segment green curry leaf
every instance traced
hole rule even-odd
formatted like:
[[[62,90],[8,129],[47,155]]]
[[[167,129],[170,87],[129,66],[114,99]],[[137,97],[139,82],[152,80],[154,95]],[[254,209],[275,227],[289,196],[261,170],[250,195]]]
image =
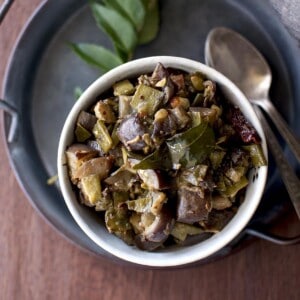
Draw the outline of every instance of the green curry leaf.
[[[146,11],[142,0],[105,0],[102,2],[104,2],[106,6],[114,9],[117,11],[130,21],[135,28],[138,33],[142,28],[143,27],[146,13]]]
[[[160,21],[159,14],[159,9],[158,0],[143,0],[146,9],[146,13],[143,27],[139,33],[138,40],[138,44],[144,44],[148,43],[154,39],[157,35],[159,30],[159,25]]]
[[[201,124],[175,136],[167,140],[167,145],[169,149],[173,164],[179,164],[184,167],[189,168],[203,162],[207,157],[212,150],[215,144],[215,139],[213,129],[206,123],[201,123]]]
[[[99,68],[105,72],[123,63],[123,61],[116,55],[111,51],[101,46],[96,45],[92,44],[83,43],[80,43],[76,44],[71,44],[71,47],[74,52],[80,57],[88,63]]]
[[[146,169],[153,169],[170,170],[172,167],[172,161],[169,152],[168,148],[164,143],[161,147],[146,157],[138,163],[132,168],[137,169],[141,169],[145,170]]]
[[[130,21],[113,8],[102,5],[96,3],[92,3],[91,8],[95,19],[98,25],[106,34],[110,36],[114,43],[120,48],[124,50],[129,53],[133,51],[133,50],[137,44],[137,35],[135,30],[133,26]]]
[[[72,44],[72,48],[77,55],[84,61],[99,68],[105,72],[123,63],[132,59],[135,48],[138,44],[144,44],[149,42],[155,38],[159,29],[159,13],[158,0],[90,0],[89,4],[95,20],[99,28],[108,35],[112,42],[114,51],[96,45],[86,46],[90,44]]]

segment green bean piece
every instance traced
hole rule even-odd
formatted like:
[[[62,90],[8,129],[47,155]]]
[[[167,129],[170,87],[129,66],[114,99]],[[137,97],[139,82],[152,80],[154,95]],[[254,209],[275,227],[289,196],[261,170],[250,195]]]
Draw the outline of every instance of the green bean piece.
[[[264,156],[262,148],[260,144],[253,144],[249,145],[243,146],[244,149],[249,152],[250,156],[251,156],[251,160],[254,167],[258,167],[267,165],[267,162],[265,156]]]
[[[83,142],[90,138],[92,135],[88,130],[84,128],[81,124],[77,123],[75,130],[76,141],[77,140],[79,142]]]
[[[172,228],[171,234],[173,237],[182,242],[186,239],[188,235],[197,235],[203,233],[204,231],[202,228],[198,227],[188,224],[177,222],[176,222],[173,229]]]
[[[93,133],[100,147],[104,153],[108,153],[108,152],[113,146],[113,142],[111,137],[105,125],[102,120],[97,120],[97,121],[93,129]]]
[[[137,88],[137,89],[135,93],[131,102],[131,106],[139,113],[149,116],[153,116],[158,109],[162,102],[164,96],[163,92],[156,89],[143,84],[140,84]]]

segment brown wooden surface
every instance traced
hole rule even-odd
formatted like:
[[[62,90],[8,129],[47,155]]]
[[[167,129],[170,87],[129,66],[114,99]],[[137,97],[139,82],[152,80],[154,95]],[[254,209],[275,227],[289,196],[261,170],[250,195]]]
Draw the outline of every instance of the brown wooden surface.
[[[68,242],[49,226],[32,208],[17,183],[13,173],[9,165],[2,135],[0,141],[0,154],[1,158],[0,171],[0,198],[1,202],[0,217],[0,299],[10,300],[19,299],[27,300],[40,299],[155,299],[300,299],[300,245],[287,247],[282,247],[261,241],[256,241],[245,249],[216,262],[194,268],[166,271],[136,269],[118,265],[109,261],[97,258],[84,252]],[[5,67],[8,57],[18,33],[33,11],[42,0],[16,0],[11,10],[0,28],[0,82],[2,82]],[[291,214],[285,217],[281,224],[276,229],[278,233],[295,234],[300,232],[300,225],[291,209]]]

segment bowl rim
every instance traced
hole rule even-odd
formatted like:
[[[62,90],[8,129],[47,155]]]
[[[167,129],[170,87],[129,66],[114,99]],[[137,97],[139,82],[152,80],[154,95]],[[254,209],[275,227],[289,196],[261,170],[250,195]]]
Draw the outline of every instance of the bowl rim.
[[[108,89],[117,81],[144,74],[143,68],[151,72],[159,61],[167,67],[172,67],[190,72],[199,71],[218,83],[226,86],[243,105],[240,107],[242,111],[253,124],[261,137],[263,150],[267,159],[267,150],[266,139],[262,127],[252,106],[248,100],[238,87],[226,77],[214,69],[202,63],[186,58],[171,56],[152,56],[133,60],[117,67],[106,73],[94,81],[83,93],[72,108],[67,117],[62,130],[59,141],[57,163],[59,183],[63,197],[70,213],[76,222],[89,238],[95,242],[98,246],[117,257],[123,260],[140,265],[155,267],[168,267],[186,265],[203,259],[215,253],[224,247],[238,235],[248,223],[256,210],[263,194],[267,178],[267,166],[259,168],[260,179],[250,201],[242,203],[237,212],[227,225],[218,233],[206,240],[191,246],[180,247],[171,252],[162,251],[146,252],[127,245],[117,237],[124,245],[120,244],[120,249],[114,246],[98,233],[98,234],[89,226],[87,222],[78,211],[78,201],[74,194],[72,185],[69,178],[66,163],[65,150],[70,144],[73,139],[73,132],[76,120],[80,111],[87,108],[96,102],[96,97]]]

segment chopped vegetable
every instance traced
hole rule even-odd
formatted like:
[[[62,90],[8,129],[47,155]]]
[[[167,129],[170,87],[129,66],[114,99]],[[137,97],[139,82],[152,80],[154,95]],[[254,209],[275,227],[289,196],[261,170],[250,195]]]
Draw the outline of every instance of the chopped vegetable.
[[[99,175],[95,174],[93,175],[86,176],[82,178],[81,177],[80,188],[82,193],[85,200],[84,203],[89,206],[94,206],[97,202],[101,201],[101,186],[100,179]]]
[[[76,138],[77,141],[79,142],[83,142],[90,138],[92,134],[79,123],[76,126],[75,132]]]
[[[110,105],[102,101],[99,101],[95,106],[94,110],[96,118],[106,123],[114,123],[116,122],[116,118],[112,109]]]
[[[80,180],[84,177],[92,175],[97,175],[102,179],[107,177],[112,166],[112,161],[113,161],[111,157],[98,157],[90,159],[84,162],[75,170],[73,175],[75,179],[80,179]]]
[[[112,148],[113,144],[113,142],[109,133],[105,125],[102,120],[98,119],[98,120],[93,129],[93,133],[100,147],[104,153],[108,153],[108,151]]]
[[[193,187],[183,186],[179,188],[178,193],[177,216],[177,220],[184,223],[191,224],[204,220],[208,218],[209,211],[211,210],[211,206],[210,199],[204,193],[203,189],[200,187]]]
[[[197,235],[203,233],[204,231],[202,228],[188,224],[177,222],[176,222],[171,232],[171,235],[178,240],[182,242],[183,241],[187,238],[188,235]]]
[[[128,80],[124,80],[119,82],[118,82],[113,85],[113,92],[114,96],[117,96],[126,95],[126,96],[134,94],[135,88],[132,83]]]
[[[162,103],[163,97],[164,96],[163,92],[162,92],[157,89],[148,86],[143,84],[140,84],[137,88],[135,93],[131,102],[131,106],[139,113],[143,115],[153,116],[154,114]]]
[[[252,163],[254,167],[258,167],[263,166],[267,164],[267,162],[263,154],[263,152],[260,144],[250,144],[252,145],[247,145],[242,148],[248,151],[251,157]]]
[[[143,74],[136,78],[125,79],[118,82],[109,90],[95,99],[95,104],[79,114],[74,131],[75,144],[67,148],[66,155],[70,178],[78,190],[79,199],[83,204],[103,213],[107,230],[127,243],[149,251],[175,243],[179,244],[190,243],[193,234],[196,240],[200,241],[221,230],[234,215],[242,202],[248,182],[249,171],[253,168],[263,166],[266,162],[257,132],[236,107],[232,106],[220,93],[216,84],[199,73],[188,74],[180,70],[165,68],[162,64],[158,64],[152,74]],[[115,0],[111,3],[121,5],[119,1]]]

